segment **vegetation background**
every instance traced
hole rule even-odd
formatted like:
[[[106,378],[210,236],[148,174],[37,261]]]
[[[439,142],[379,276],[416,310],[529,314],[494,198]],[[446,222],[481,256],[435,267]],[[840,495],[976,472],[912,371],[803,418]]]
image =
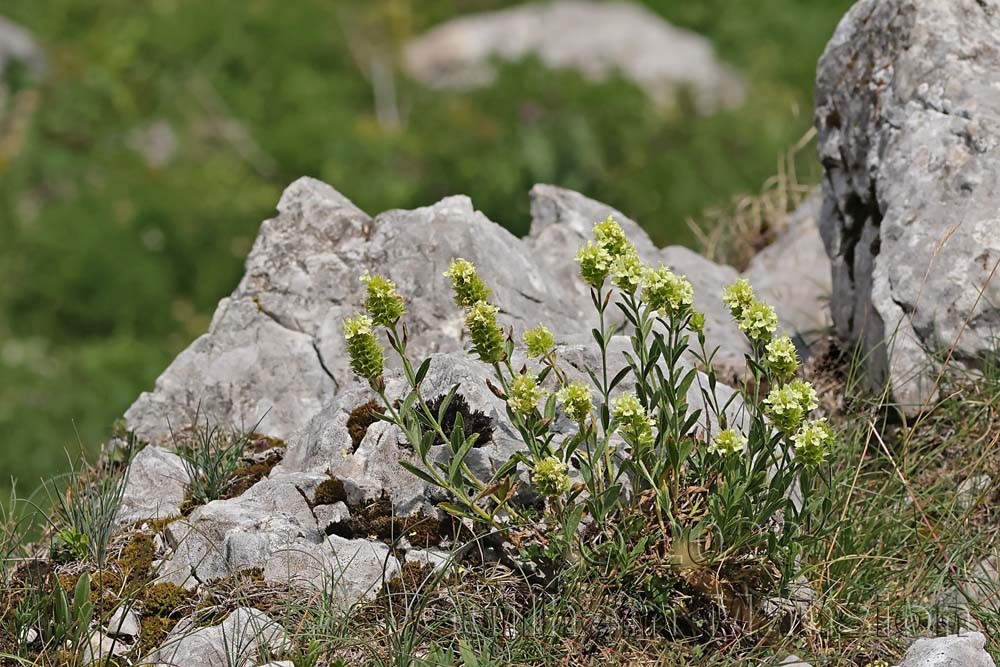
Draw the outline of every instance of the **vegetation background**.
[[[447,194],[467,193],[488,216],[520,234],[527,228],[528,189],[536,182],[558,183],[610,203],[642,222],[658,243],[693,243],[686,221],[740,193],[755,190],[775,169],[776,159],[810,127],[815,62],[850,0],[646,0],[645,4],[668,20],[711,38],[721,57],[743,72],[752,86],[745,107],[701,118],[683,102],[671,110],[656,110],[639,90],[620,80],[594,85],[573,74],[548,72],[531,61],[505,66],[494,88],[462,93],[428,91],[400,76],[397,81],[404,120],[400,128],[385,128],[375,118],[371,87],[350,47],[358,39],[394,59],[404,39],[454,15],[518,4],[510,0],[146,0],[4,0],[1,13],[32,30],[47,52],[48,73],[39,83],[12,69],[7,84],[27,102],[23,124],[0,118],[7,134],[0,144],[0,488],[16,477],[23,495],[108,437],[112,423],[178,352],[204,331],[218,299],[232,290],[260,221],[269,217],[284,185],[304,174],[328,181],[369,212],[426,205]],[[133,148],[136,132],[169,123],[177,149],[167,162],[153,167]]]

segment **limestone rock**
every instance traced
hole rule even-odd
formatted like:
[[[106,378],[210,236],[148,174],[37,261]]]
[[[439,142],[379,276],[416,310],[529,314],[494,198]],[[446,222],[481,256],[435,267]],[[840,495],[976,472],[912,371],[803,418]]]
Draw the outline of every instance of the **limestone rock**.
[[[123,524],[152,519],[168,518],[180,515],[180,507],[184,500],[185,489],[190,478],[180,458],[175,454],[160,447],[150,445],[145,447],[136,454],[129,467],[128,476],[117,518],[119,524]]]
[[[918,639],[907,651],[899,667],[995,667],[994,661],[985,650],[985,638],[981,633],[973,632],[967,634],[946,636],[930,639]]]
[[[842,20],[819,63],[815,113],[820,157],[825,170],[820,228],[833,267],[832,316],[839,335],[860,345],[870,381],[877,390],[890,383],[894,399],[911,414],[936,398],[939,359],[950,353],[953,362],[975,369],[994,346],[1000,315],[1000,179],[1000,92],[995,83],[1000,61],[1000,2],[996,0],[861,0]]]
[[[140,630],[140,622],[138,617],[135,612],[126,605],[122,605],[116,609],[112,613],[105,624],[106,632],[109,636],[126,638],[130,640],[139,636]]]
[[[811,667],[811,664],[803,660],[796,655],[789,655],[782,660],[778,665],[782,667]]]
[[[296,585],[303,585],[338,596],[345,609],[362,599],[373,599],[385,584],[400,572],[400,564],[387,545],[369,539],[350,539],[330,534],[320,546],[306,549],[292,547],[275,553],[269,560],[264,570],[265,581],[288,581]]]
[[[131,638],[126,639],[108,636],[98,631],[94,631],[89,634],[83,653],[83,665],[102,664],[110,658],[124,655],[130,651],[132,644]]]
[[[196,629],[183,622],[172,631],[163,644],[141,663],[159,667],[171,667],[177,665],[188,667],[251,667],[259,653],[280,650],[288,645],[288,640],[283,629],[265,613],[251,608],[238,608],[218,625]]]
[[[282,549],[318,545],[321,540],[316,521],[299,487],[315,482],[309,475],[299,474],[264,479],[237,498],[214,501],[197,508],[185,519],[173,522],[167,528],[167,539],[173,553],[160,565],[159,580],[193,588],[201,583],[231,575],[246,569],[265,567],[271,556]]]
[[[411,41],[404,50],[404,66],[415,79],[436,88],[465,88],[489,85],[496,79],[495,60],[514,61],[534,56],[548,68],[574,70],[593,80],[602,80],[618,72],[645,92],[656,104],[667,105],[674,101],[681,87],[690,90],[696,107],[702,114],[741,104],[745,96],[745,84],[733,70],[719,61],[709,41],[700,35],[673,26],[639,3],[622,1],[558,0],[527,3],[499,11],[461,16],[436,27]]]

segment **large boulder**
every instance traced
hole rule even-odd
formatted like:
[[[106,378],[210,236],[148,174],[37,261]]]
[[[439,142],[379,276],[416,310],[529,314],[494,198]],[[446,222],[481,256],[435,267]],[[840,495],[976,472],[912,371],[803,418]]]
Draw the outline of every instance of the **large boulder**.
[[[815,120],[819,135],[819,153],[825,170],[821,231],[833,265],[832,315],[838,334],[859,346],[870,381],[879,390],[889,382],[894,399],[911,414],[935,399],[942,359],[975,369],[995,347],[1000,316],[1000,184],[1000,93],[995,76],[1000,67],[1000,2],[996,0],[860,0],[842,20],[819,63]]]
[[[556,0],[528,3],[497,11],[461,16],[436,27],[411,41],[404,50],[404,67],[416,79],[435,88],[472,87],[492,84],[496,76],[495,61],[514,61],[534,56],[547,68],[576,70],[588,78],[600,80],[619,73],[662,106],[673,102],[682,88],[690,92],[697,110],[706,114],[723,107],[739,106],[747,92],[742,78],[718,59],[710,42],[705,37],[673,26],[635,1]]]

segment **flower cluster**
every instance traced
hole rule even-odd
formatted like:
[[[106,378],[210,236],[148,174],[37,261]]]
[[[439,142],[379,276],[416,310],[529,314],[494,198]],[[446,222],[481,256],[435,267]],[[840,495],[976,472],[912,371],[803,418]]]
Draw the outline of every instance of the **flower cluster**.
[[[740,278],[733,284],[725,288],[723,292],[723,300],[725,304],[729,309],[732,316],[738,320],[742,317],[743,312],[753,303],[758,300],[748,280],[744,278]]]
[[[593,228],[594,237],[597,243],[609,253],[613,258],[630,252],[634,252],[634,248],[621,227],[614,219],[613,216],[608,216],[604,221],[596,223]]]
[[[646,270],[638,256],[634,247],[629,241],[619,224],[610,215],[607,219],[594,225],[594,241],[589,241],[580,248],[576,256],[576,261],[580,263],[580,271],[585,282],[593,287],[600,287],[611,273],[613,277],[613,283],[625,292],[632,293],[639,287]]]
[[[469,331],[473,347],[478,354],[481,360],[487,363],[498,363],[504,360],[506,356],[504,333],[497,322],[496,315],[499,308],[487,302],[481,300],[474,303],[469,309],[466,315],[465,324]]]
[[[470,262],[462,258],[452,258],[448,270],[443,274],[450,279],[455,293],[454,299],[458,305],[467,308],[473,307],[477,302],[484,301],[488,298],[491,292],[480,277],[474,265]]]
[[[536,358],[540,358],[545,356],[552,352],[555,346],[555,339],[553,334],[546,326],[539,326],[532,329],[525,331],[523,335],[523,341],[530,356]]]
[[[556,497],[568,492],[572,487],[571,481],[568,474],[568,466],[553,455],[540,460],[535,465],[533,473],[533,480],[538,491],[548,497]]]
[[[366,274],[360,279],[367,285],[367,296],[364,305],[375,325],[389,327],[395,324],[405,313],[405,306],[402,298],[397,294],[395,283],[380,274],[372,275]]]
[[[741,452],[747,444],[747,440],[743,435],[736,431],[731,429],[727,429],[719,432],[712,441],[709,446],[709,452],[715,453],[723,456],[727,456]]]
[[[361,313],[344,321],[343,328],[351,367],[357,375],[371,381],[380,376],[384,369],[384,353],[375,336],[372,329],[373,322],[371,318]]]
[[[538,402],[544,396],[544,392],[538,385],[535,377],[527,374],[520,374],[511,380],[508,403],[513,412],[524,415],[532,414],[537,407]]]
[[[809,467],[814,467],[820,464],[825,458],[827,452],[833,444],[834,438],[833,433],[826,419],[820,418],[805,423],[792,437],[795,448],[796,456],[803,464]]]
[[[611,265],[612,283],[624,292],[630,294],[634,293],[643,282],[648,269],[638,256],[634,249],[629,245],[628,249],[615,257]]]
[[[777,329],[777,316],[773,307],[761,301],[755,301],[746,308],[738,321],[738,326],[745,335],[752,340],[758,342],[767,341]]]
[[[799,427],[803,420],[818,404],[816,392],[809,383],[801,380],[797,380],[790,383],[772,389],[764,401],[766,414],[776,428],[785,433],[792,433]]]
[[[745,279],[740,279],[724,290],[723,299],[742,332],[751,340],[757,343],[767,342],[777,329],[777,316],[773,307],[757,298],[749,282]]]
[[[684,315],[690,308],[693,303],[693,289],[686,277],[676,275],[668,269],[662,266],[655,270],[649,270],[646,274],[643,281],[643,298],[652,310],[657,311],[663,316],[675,317]]]
[[[691,331],[699,334],[704,332],[706,318],[704,313],[699,311],[695,311],[691,313],[688,324]]]
[[[593,408],[591,389],[585,384],[580,382],[573,382],[562,388],[556,396],[566,416],[575,422],[582,423],[590,413]]]
[[[612,256],[601,246],[589,241],[577,251],[576,260],[580,265],[580,272],[585,282],[592,287],[600,287],[608,277],[612,262]]]
[[[652,428],[654,420],[643,407],[637,396],[632,393],[623,393],[612,401],[612,414],[617,420],[627,440],[639,445],[651,444],[654,439]]]
[[[779,378],[786,379],[794,375],[799,365],[798,355],[794,344],[788,336],[781,336],[770,341],[765,347],[765,362],[768,369]]]

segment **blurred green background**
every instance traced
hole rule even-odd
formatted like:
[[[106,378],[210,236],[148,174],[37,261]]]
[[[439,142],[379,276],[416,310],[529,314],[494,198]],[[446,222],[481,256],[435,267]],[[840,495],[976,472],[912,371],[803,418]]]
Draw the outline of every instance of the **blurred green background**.
[[[351,55],[347,36],[374,44],[392,58],[406,38],[457,14],[518,4],[499,0],[3,0],[0,13],[31,30],[46,52],[48,71],[39,83],[13,68],[7,78],[16,102],[0,120],[0,442],[0,486],[17,476],[21,493],[35,489],[39,478],[67,468],[69,456],[93,450],[108,436],[112,422],[184,346],[205,329],[217,301],[234,287],[259,223],[271,214],[284,185],[304,174],[327,180],[368,212],[429,204],[448,194],[467,193],[489,217],[520,233],[527,228],[528,191],[535,182],[558,183],[607,202],[641,221],[659,243],[693,243],[685,221],[741,192],[754,191],[775,169],[777,158],[810,127],[814,65],[849,0],[648,0],[644,3],[674,24],[710,37],[721,57],[744,74],[751,88],[743,108],[697,118],[683,102],[671,110],[655,109],[640,91],[621,80],[594,85],[573,74],[545,71],[532,61],[505,66],[495,87],[471,92],[431,92],[397,74],[396,86],[406,120],[398,130],[385,129],[375,118],[371,85]],[[155,135],[167,126],[177,145],[171,160],[153,166],[132,147],[139,132]]]

